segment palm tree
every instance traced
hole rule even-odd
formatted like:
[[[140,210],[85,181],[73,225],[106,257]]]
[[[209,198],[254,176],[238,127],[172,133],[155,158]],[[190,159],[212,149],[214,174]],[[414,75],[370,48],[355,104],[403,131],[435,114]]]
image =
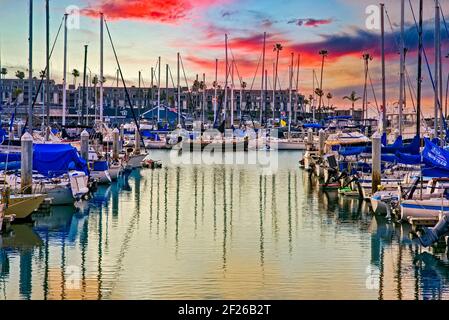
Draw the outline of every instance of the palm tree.
[[[320,86],[319,88],[322,92],[323,79],[324,65],[325,57],[329,56],[328,55],[328,51],[326,50],[320,50],[319,53],[320,56],[322,56],[321,73],[320,82]],[[322,96],[321,94],[319,101],[318,109],[322,108],[321,107],[322,100]]]
[[[355,102],[356,102],[361,99],[361,97],[357,97],[357,93],[354,91],[353,90],[349,96],[344,96],[343,98],[344,100],[348,100],[352,102],[352,107],[351,112],[353,116],[354,114]]]
[[[8,73],[7,68],[1,68],[0,73],[1,76],[2,74],[3,78],[5,78],[5,77]]]
[[[332,93],[328,92],[330,93],[327,93],[326,97],[328,100],[328,107],[330,107],[330,99],[331,101],[333,97]]]
[[[278,71],[279,57],[280,51],[284,50],[283,49],[282,45],[278,43],[274,45],[273,51],[276,52],[276,63],[275,70],[274,87],[274,91],[276,95],[276,90],[278,75]],[[273,101],[273,121],[275,117],[275,102],[277,101]]]
[[[322,89],[320,88],[316,88],[315,90],[315,94],[319,97],[319,101],[321,101],[323,96],[324,96],[324,93]],[[319,104],[318,109],[319,112],[321,109],[321,104]]]
[[[80,75],[80,73],[77,69],[73,69],[71,74],[74,78],[74,86],[76,90],[76,88],[77,79]]]
[[[18,79],[23,80],[25,77],[25,73],[22,71],[17,70],[15,75]]]

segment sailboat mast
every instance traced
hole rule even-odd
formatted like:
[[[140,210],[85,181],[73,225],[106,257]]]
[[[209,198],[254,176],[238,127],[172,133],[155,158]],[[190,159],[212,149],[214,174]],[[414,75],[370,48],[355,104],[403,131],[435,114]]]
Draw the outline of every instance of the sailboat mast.
[[[386,133],[387,131],[387,117],[386,112],[387,114],[386,97],[386,81],[385,58],[385,6],[382,2],[382,4],[380,4],[381,8],[381,43],[382,77],[382,133]]]
[[[161,58],[159,55],[158,60],[158,104],[157,102],[158,108],[157,116],[158,124],[160,121],[160,110],[161,96],[161,92],[160,88],[161,84]]]
[[[292,97],[293,77],[294,56],[294,55],[293,51],[291,54],[291,64],[289,68],[289,103],[288,107],[289,119],[288,127],[289,133],[289,135],[291,131],[292,113],[292,101],[293,103]]]
[[[226,120],[227,119],[226,114],[227,110],[227,106],[228,82],[228,41],[228,36],[229,35],[225,34],[225,84],[224,91],[225,89],[224,96],[224,103],[223,112],[224,120]]]
[[[404,36],[405,36],[404,32],[405,16],[405,0],[401,0],[401,25],[400,58],[400,86],[399,111],[399,135],[403,135],[403,112],[404,104],[405,74],[405,40]]]
[[[277,81],[276,76],[275,63],[273,63],[273,97],[273,104],[272,113],[273,125],[274,123],[275,115],[276,97],[276,83]]]
[[[62,105],[63,103],[62,110],[62,126],[66,126],[67,101],[67,22],[68,16],[67,12],[64,16],[64,49],[63,76],[63,98]]]
[[[217,109],[218,99],[217,95],[218,85],[218,59],[216,59],[215,64],[215,80],[214,97],[214,125],[215,125],[217,117]]]
[[[51,100],[50,79],[50,22],[50,18],[49,1],[51,0],[46,0],[45,4],[46,10],[46,76],[46,80],[45,85],[46,93],[45,97],[46,105],[46,125],[49,126],[50,124],[50,104]],[[49,137],[48,134],[48,129],[46,135],[46,139],[47,141]]]
[[[33,130],[33,118],[32,105],[33,87],[32,83],[33,79],[33,0],[29,0],[29,64],[28,68],[29,72],[28,81],[29,79],[28,92],[28,120],[29,130],[31,134]],[[18,132],[19,138],[20,138],[23,132]]]
[[[439,61],[440,63],[439,54],[440,50],[439,49],[440,32],[439,23],[440,25],[439,16],[440,18],[439,11],[439,7],[438,0],[435,0],[435,35],[434,40],[435,50],[435,62],[434,66],[435,66],[434,80],[435,84],[434,95],[434,104],[435,102],[434,111],[434,130],[435,136],[438,136],[438,128],[439,122],[438,124],[439,98]]]
[[[178,125],[182,124],[181,123],[181,96],[180,77],[180,54],[178,51],[177,56],[177,93],[178,91],[177,100],[177,105],[178,121]]]
[[[264,82],[265,64],[266,44],[266,32],[264,32],[263,43],[262,63],[262,71],[261,88],[260,107],[260,124],[262,124],[263,120],[263,114],[265,107],[265,101],[266,103],[264,88]]]
[[[99,81],[100,85],[100,92],[99,111],[100,123],[103,123],[103,119],[104,97],[104,15],[102,12],[100,15],[100,77]]]
[[[82,112],[81,116],[82,116],[81,124],[85,124],[86,123],[84,118],[87,106],[86,105],[86,89],[87,69],[87,61],[88,45],[85,45],[84,59],[83,78],[82,98]]]
[[[234,124],[234,60],[232,60],[231,63],[231,94],[230,113],[230,118],[231,128]]]
[[[205,117],[206,99],[206,76],[204,72],[203,74],[203,95],[202,112],[202,119],[203,125],[205,122]]]
[[[297,68],[296,83],[296,106],[294,120],[295,118],[295,124],[297,120],[297,113],[299,109],[299,100],[300,96],[299,91],[299,80],[300,62],[300,54],[298,54]]]
[[[420,0],[419,6],[419,21],[418,38],[419,42],[418,49],[418,72],[417,76],[418,80],[417,89],[417,122],[416,133],[418,137],[420,137],[421,129],[421,113],[422,79],[422,64],[423,42],[423,0]]]
[[[315,78],[316,78],[315,74],[315,70],[313,68],[313,81],[312,96],[311,107],[312,115],[312,119],[314,123],[315,121]]]

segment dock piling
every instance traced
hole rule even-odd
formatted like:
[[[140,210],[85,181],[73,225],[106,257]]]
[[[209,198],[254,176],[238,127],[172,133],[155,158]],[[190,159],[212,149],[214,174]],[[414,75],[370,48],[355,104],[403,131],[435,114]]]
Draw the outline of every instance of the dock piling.
[[[120,133],[118,129],[116,128],[115,128],[112,133],[113,133],[113,154],[112,156],[114,160],[118,160],[119,156],[120,142]]]
[[[325,144],[326,138],[325,131],[322,129],[320,129],[319,132],[319,148],[320,156],[323,156],[324,154]]]
[[[138,129],[139,128],[136,128],[135,133],[135,154],[140,154],[140,147],[141,147],[140,145],[141,141],[140,137],[140,133]]]
[[[81,134],[81,157],[87,161],[89,160],[89,134],[85,129]]]
[[[27,132],[22,136],[21,141],[21,189],[24,194],[32,194],[32,181],[33,159],[33,137]]]
[[[377,131],[372,137],[372,194],[373,194],[378,191],[378,187],[381,183],[381,145],[382,147],[381,140],[381,135]]]

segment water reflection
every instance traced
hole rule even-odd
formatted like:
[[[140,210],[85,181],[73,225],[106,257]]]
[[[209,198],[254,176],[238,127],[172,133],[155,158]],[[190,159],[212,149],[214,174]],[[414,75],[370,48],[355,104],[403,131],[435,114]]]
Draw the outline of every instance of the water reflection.
[[[53,208],[50,214],[36,214],[31,225],[14,225],[11,232],[1,236],[0,265],[0,298],[7,299],[106,299],[202,298],[257,299],[261,298],[312,299],[447,299],[449,288],[449,263],[446,253],[435,255],[420,251],[409,239],[409,228],[405,225],[398,225],[370,215],[367,204],[355,198],[341,197],[335,192],[323,192],[316,181],[296,167],[297,154],[285,153],[280,161],[283,165],[275,175],[269,176],[256,168],[239,166],[166,166],[162,170],[134,172],[108,187],[100,187],[92,199],[75,208],[67,207]],[[167,160],[162,152],[157,158]]]

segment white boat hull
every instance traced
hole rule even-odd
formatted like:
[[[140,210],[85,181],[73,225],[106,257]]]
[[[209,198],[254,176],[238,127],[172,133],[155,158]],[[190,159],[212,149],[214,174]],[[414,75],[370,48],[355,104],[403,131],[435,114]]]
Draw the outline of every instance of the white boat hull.
[[[410,218],[439,218],[440,214],[449,215],[449,200],[433,199],[428,200],[406,200],[401,203],[401,220],[407,220]]]

